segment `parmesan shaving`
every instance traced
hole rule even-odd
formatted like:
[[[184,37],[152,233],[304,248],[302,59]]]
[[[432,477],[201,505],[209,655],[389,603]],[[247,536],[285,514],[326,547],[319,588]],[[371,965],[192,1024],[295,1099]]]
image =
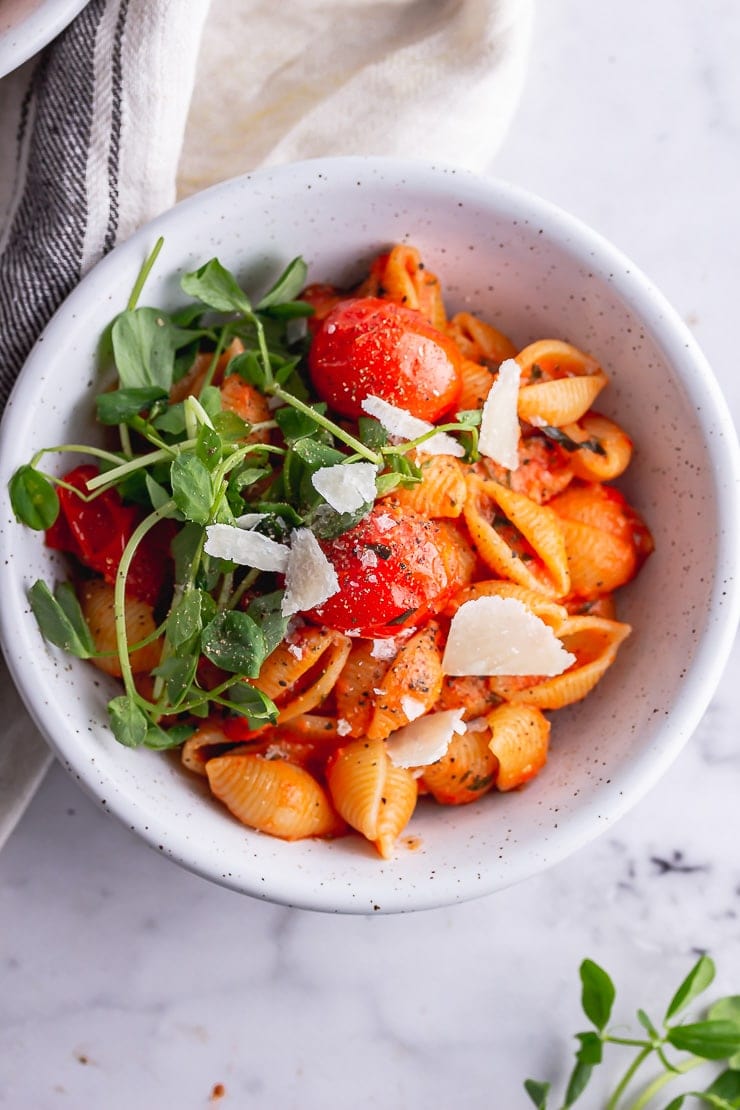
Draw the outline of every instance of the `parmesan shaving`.
[[[261,521],[266,518],[268,514],[264,513],[247,513],[236,518],[235,523],[237,527],[245,529],[252,528]]]
[[[290,551],[288,547],[261,534],[250,530],[225,524],[213,524],[206,527],[207,538],[204,547],[205,552],[209,555],[262,571],[285,572],[288,562]]]
[[[517,599],[491,596],[483,596],[463,603],[453,617],[443,658],[443,672],[452,675],[554,676],[561,674],[576,661],[575,656],[567,652],[550,627]]]
[[[334,568],[325,555],[312,532],[306,528],[292,530],[290,548],[285,570],[285,591],[281,605],[282,615],[288,616],[298,612],[308,610],[323,603],[339,590],[339,582]]]
[[[444,756],[455,733],[462,734],[466,730],[462,720],[464,709],[454,709],[422,716],[391,734],[386,741],[386,749],[392,763],[396,766],[405,768],[426,766],[436,762]]]
[[[404,695],[401,699],[401,708],[404,714],[407,718],[409,722],[413,721],[422,716],[426,710],[424,703],[409,695]]]
[[[435,425],[414,416],[407,411],[371,394],[361,402],[362,409],[377,420],[391,436],[399,440],[414,440],[433,430]],[[464,457],[464,449],[453,437],[444,433],[437,433],[418,447],[426,454],[452,455],[458,457]]]
[[[517,409],[520,380],[520,368],[514,359],[507,359],[501,365],[496,379],[491,387],[483,407],[478,444],[480,453],[510,470],[516,470],[519,465],[518,446],[520,431]]]
[[[378,639],[373,639],[370,653],[372,658],[383,661],[394,660],[398,652],[399,648],[393,638],[380,638]]]
[[[318,469],[312,476],[311,480],[315,489],[333,509],[340,513],[352,512],[375,500],[377,468],[372,462],[357,462],[355,463],[342,463]]]

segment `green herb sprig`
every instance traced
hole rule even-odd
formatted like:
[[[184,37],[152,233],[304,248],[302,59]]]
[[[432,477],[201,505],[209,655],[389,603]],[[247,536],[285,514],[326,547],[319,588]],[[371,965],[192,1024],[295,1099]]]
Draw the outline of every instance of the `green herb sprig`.
[[[740,995],[721,998],[709,1008],[705,1019],[688,1023],[676,1019],[691,1003],[708,989],[715,977],[715,965],[710,957],[702,955],[675,992],[665,1011],[659,1028],[642,1008],[635,1015],[647,1036],[626,1037],[608,1032],[616,991],[610,976],[598,965],[587,958],[580,966],[582,1010],[593,1028],[575,1034],[579,1047],[559,1110],[567,1110],[576,1103],[586,1089],[595,1067],[602,1063],[605,1045],[614,1045],[636,1049],[636,1054],[604,1105],[604,1110],[644,1110],[655,1105],[655,1099],[666,1086],[707,1061],[724,1062],[726,1066],[703,1091],[686,1091],[675,1096],[662,1110],[679,1110],[690,1098],[717,1110],[738,1110],[740,1106]],[[550,1083],[527,1079],[523,1087],[538,1110],[549,1110]],[[649,1058],[661,1065],[661,1072],[636,1094],[628,1095],[639,1069]]]
[[[470,461],[476,459],[480,412],[465,412],[411,441],[393,445],[378,420],[362,417],[355,432],[329,418],[324,404],[313,401],[301,367],[309,345],[300,321],[314,310],[299,297],[308,276],[304,260],[295,257],[267,292],[254,304],[234,275],[215,258],[182,277],[180,285],[192,302],[173,313],[138,303],[163,245],[160,239],[140,269],[124,310],[113,321],[105,336],[117,374],[116,388],[99,393],[95,403],[98,423],[118,431],[119,449],[74,443],[42,448],[13,475],[8,489],[17,519],[40,532],[52,527],[60,513],[59,488],[87,503],[111,490],[142,507],[142,517],[126,544],[115,579],[114,600],[116,642],[124,690],[108,704],[110,723],[116,738],[125,746],[163,748],[181,743],[193,729],[192,718],[207,717],[212,708],[245,717],[253,729],[277,719],[276,705],[251,685],[265,659],[285,634],[287,623],[279,611],[282,593],[256,572],[210,556],[205,551],[206,529],[213,523],[233,524],[246,512],[265,514],[257,529],[282,542],[291,528],[307,526],[321,539],[330,539],[353,527],[371,509],[372,501],[351,513],[338,513],[315,490],[311,477],[322,467],[368,461],[377,466],[377,496],[422,480],[412,451],[438,432],[457,433]],[[149,698],[140,693],[129,658],[138,645],[129,644],[125,616],[127,581],[139,547],[160,520],[176,521],[179,529],[173,543],[175,587],[168,611],[159,615],[163,647]],[[30,590],[31,605],[44,638],[83,659],[100,656],[71,586],[50,587],[39,581]],[[257,388],[273,407],[271,418],[253,426],[221,406],[221,391],[212,384],[220,361],[235,339],[244,349],[229,360],[227,371]],[[100,471],[82,490],[40,467],[45,456],[59,453],[92,458]],[[171,388],[193,369],[200,357],[197,393],[171,402]],[[226,676],[210,689],[200,677],[203,659]],[[251,433],[279,428],[280,443],[264,443]],[[243,605],[257,582],[262,597]]]

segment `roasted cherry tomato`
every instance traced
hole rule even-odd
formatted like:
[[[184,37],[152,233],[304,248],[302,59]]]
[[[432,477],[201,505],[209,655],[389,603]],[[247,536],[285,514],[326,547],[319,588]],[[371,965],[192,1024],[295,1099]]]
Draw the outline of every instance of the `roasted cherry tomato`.
[[[461,354],[452,340],[427,322],[419,312],[398,304],[372,297],[342,300],[325,317],[314,337],[309,353],[309,370],[316,392],[336,413],[355,419],[364,414],[360,403],[371,393],[425,420],[435,422],[457,404],[461,390]]]
[[[323,550],[335,568],[339,582],[339,591],[307,615],[311,618],[341,632],[353,631],[364,637],[382,638],[394,636],[405,627],[413,626],[443,606],[450,594],[464,584],[460,557],[453,538],[438,521],[426,519],[392,504],[380,503],[354,528],[333,540],[322,542]]]
[[[91,500],[85,501],[70,490],[60,487],[58,493],[61,511],[55,523],[46,533],[47,546],[71,553],[85,566],[101,574],[107,582],[114,585],[117,570],[125,547],[138,523],[143,519],[143,511],[137,506],[125,505],[115,490],[104,491]],[[162,520],[147,534],[137,548],[127,576],[127,590],[134,596],[151,604],[156,604],[166,583],[172,578],[172,559],[169,546],[175,529],[172,521]],[[81,465],[64,476],[66,484],[87,493],[86,483],[98,474],[96,466]]]

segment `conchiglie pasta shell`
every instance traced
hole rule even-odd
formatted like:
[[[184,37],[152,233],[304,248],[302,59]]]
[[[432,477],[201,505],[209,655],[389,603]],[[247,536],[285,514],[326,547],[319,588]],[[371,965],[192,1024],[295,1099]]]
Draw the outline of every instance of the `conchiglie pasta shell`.
[[[470,313],[460,312],[451,319],[448,326],[448,332],[455,341],[466,359],[476,362],[484,361],[493,364],[499,364],[509,358],[515,357],[517,351],[510,339],[499,330]]]
[[[221,746],[234,745],[218,726],[207,722],[185,741],[181,750],[181,760],[184,766],[199,776],[206,777],[206,771],[205,766],[208,759],[214,757],[213,749]]]
[[[495,376],[490,370],[476,362],[466,359],[462,366],[462,386],[460,398],[458,404],[458,411],[481,409],[495,380]]]
[[[566,549],[560,519],[548,506],[538,504],[522,494],[511,490],[496,482],[482,480],[473,475],[467,477],[469,491],[464,510],[466,522],[482,559],[499,575],[535,591],[554,597],[564,597],[570,589]],[[541,569],[535,563],[530,566],[514,552],[488,521],[481,509],[481,501],[486,498],[492,500],[531,546],[541,564]]]
[[[359,295],[382,297],[418,311],[435,327],[441,330],[446,328],[446,318],[439,279],[422,265],[420,253],[416,248],[403,244],[397,244],[386,254],[378,256],[373,264],[369,278],[357,291]]]
[[[496,788],[501,791],[507,791],[523,785],[537,774],[546,763],[549,743],[550,724],[539,710],[530,705],[502,705],[488,714],[487,720],[491,733],[489,748],[498,761]]]
[[[527,385],[520,388],[518,404],[518,414],[521,419],[537,426],[545,426],[559,427],[578,421],[591,406],[608,381],[602,370],[596,374],[579,377],[569,377]]]
[[[115,620],[114,587],[99,579],[91,579],[80,586],[78,593],[82,612],[89,627],[97,651],[111,654],[90,660],[99,670],[119,678],[122,673],[117,650]],[[127,642],[130,646],[152,635],[157,627],[151,606],[145,602],[127,595],[124,604]],[[162,648],[162,639],[158,638],[148,644],[129,653],[131,670],[135,674],[149,673],[159,664]]]
[[[570,376],[587,376],[602,372],[598,362],[589,354],[562,340],[556,339],[541,339],[530,344],[514,356],[520,367],[523,382],[529,382],[533,377],[533,370],[536,365],[546,380],[552,380]]]
[[[245,825],[277,837],[288,840],[335,835],[341,830],[341,824],[323,788],[305,769],[279,759],[266,759],[257,755],[223,755],[207,761],[206,772],[212,793]]]
[[[572,595],[588,600],[596,598],[605,593],[609,593],[631,580],[637,569],[635,551],[630,543],[607,532],[577,521],[562,519],[562,526],[567,552]]]
[[[510,691],[506,700],[514,704],[524,703],[547,710],[555,710],[583,699],[595,686],[615,659],[620,645],[630,633],[632,627],[623,623],[592,616],[575,616],[569,618],[560,631],[559,636],[565,648],[576,655],[576,662],[562,675],[546,679],[535,685]]]
[[[337,681],[334,691],[338,717],[346,721],[350,727],[350,736],[357,738],[365,735],[374,711],[376,697],[374,690],[378,688],[389,668],[390,661],[373,658],[373,643],[366,641],[360,641],[353,646]]]
[[[462,708],[464,710],[463,719],[468,720],[484,716],[501,700],[491,689],[489,681],[486,677],[476,676],[455,676],[445,675],[440,696],[434,708],[438,711]]]
[[[429,519],[436,518],[458,518],[462,512],[467,490],[464,477],[459,464],[454,457],[442,455],[424,455],[419,453],[417,460],[422,472],[422,481],[409,488],[400,488],[394,491],[394,500],[403,507]]]
[[[498,764],[489,746],[491,734],[487,728],[479,731],[467,731],[461,735],[455,734],[444,757],[435,763],[424,768],[422,782],[438,803],[448,805],[460,805],[472,802],[493,788]]]
[[[412,699],[418,716],[432,708],[441,693],[443,677],[439,626],[432,620],[404,644],[386,672],[377,689],[374,711],[367,729],[367,737],[372,740],[385,738],[416,717],[407,714],[409,703],[406,699]]]
[[[294,642],[280,644],[265,661],[258,678],[252,683],[275,702],[279,709],[277,724],[283,724],[302,714],[309,712],[324,700],[335,684],[350,652],[351,640],[342,634],[331,630],[307,627],[297,635]]]
[[[502,580],[488,580],[477,582],[457,593],[445,610],[446,614],[453,615],[461,605],[467,601],[486,596],[495,596],[505,598],[512,598],[521,602],[556,632],[568,617],[568,611],[566,607],[544,596],[540,593],[514,582]]]
[[[356,740],[338,751],[327,766],[327,782],[334,806],[345,821],[373,843],[383,858],[390,858],[395,841],[406,826],[415,808],[418,793],[417,784],[411,772],[392,764],[382,741]]]
[[[588,412],[576,424],[564,426],[563,431],[575,442],[580,443],[587,440],[596,441],[605,454],[600,454],[588,448],[582,448],[571,453],[570,462],[575,476],[584,480],[601,482],[614,480],[624,472],[631,461],[632,453],[632,442],[622,428],[614,422],[596,413]]]

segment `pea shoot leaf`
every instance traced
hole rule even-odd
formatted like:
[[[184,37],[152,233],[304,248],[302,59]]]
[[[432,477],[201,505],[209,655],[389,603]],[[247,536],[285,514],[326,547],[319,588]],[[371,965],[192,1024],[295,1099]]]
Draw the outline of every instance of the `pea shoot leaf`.
[[[293,259],[266,294],[261,298],[256,307],[259,312],[287,302],[294,301],[305,286],[307,274],[307,267],[305,262],[300,256]],[[307,305],[310,314],[313,310]]]
[[[697,1022],[673,1027],[668,1030],[666,1037],[667,1041],[676,1048],[691,1053],[704,1059],[714,1060],[725,1059],[740,1052],[740,1024],[726,1019],[717,1019]]]
[[[96,651],[95,644],[82,612],[73,588],[68,582],[58,585],[53,595],[43,580],[37,580],[28,592],[31,607],[42,634],[48,641],[79,658],[90,658]]]
[[[192,454],[182,453],[174,459],[171,468],[171,479],[174,502],[187,520],[204,526],[210,520],[213,497],[211,478],[209,471],[200,458]]]
[[[251,315],[251,305],[249,300],[232,273],[223,266],[216,257],[194,271],[182,276],[181,287],[185,293],[211,308],[224,312],[234,312],[244,315]]]
[[[584,1013],[600,1032],[604,1029],[609,1020],[615,996],[614,984],[608,974],[598,965],[590,959],[585,959],[580,965],[580,975],[582,986],[581,1002]]]
[[[247,613],[238,611],[222,611],[204,628],[201,639],[202,651],[210,661],[227,672],[238,673],[255,679],[267,654],[267,646],[265,638],[259,626]]]
[[[18,521],[37,531],[45,531],[56,521],[60,508],[58,496],[52,482],[41,472],[29,465],[23,465],[15,471],[9,482],[9,491],[12,509]]]
[[[524,1087],[526,1092],[538,1110],[547,1110],[547,1100],[551,1085],[549,1083],[528,1079],[524,1083]]]
[[[108,704],[107,710],[111,729],[117,741],[127,747],[136,748],[141,746],[145,743],[150,726],[150,721],[134,699],[127,695],[121,695],[111,700]]]
[[[687,1006],[697,997],[707,989],[714,979],[715,975],[715,965],[709,956],[702,955],[695,964],[677,989],[666,1010],[664,1021],[668,1021]]]
[[[195,731],[195,726],[184,724],[178,724],[166,730],[158,725],[151,725],[148,730],[144,742],[145,747],[156,750],[166,750],[181,746]]]
[[[740,995],[721,998],[708,1009],[708,1017],[712,1020],[728,1020],[740,1025]],[[740,1050],[730,1057],[728,1061],[730,1067],[740,1074]]]
[[[98,422],[109,426],[124,423],[144,410],[150,408],[153,403],[168,396],[167,392],[158,385],[137,388],[121,389],[99,395],[96,399],[96,411]]]
[[[122,389],[133,389],[157,387],[167,392],[172,384],[176,349],[172,325],[167,315],[154,308],[138,308],[120,314],[114,322],[111,334],[114,357]]]
[[[288,625],[288,618],[281,613],[281,604],[284,594],[283,589],[252,599],[247,608],[247,613],[259,627],[265,640],[265,649],[267,654],[271,653],[285,637]]]

